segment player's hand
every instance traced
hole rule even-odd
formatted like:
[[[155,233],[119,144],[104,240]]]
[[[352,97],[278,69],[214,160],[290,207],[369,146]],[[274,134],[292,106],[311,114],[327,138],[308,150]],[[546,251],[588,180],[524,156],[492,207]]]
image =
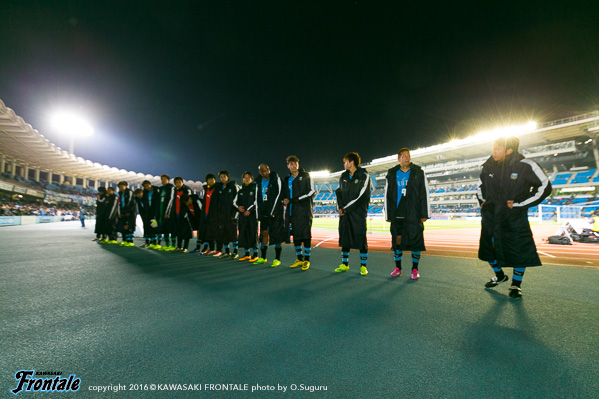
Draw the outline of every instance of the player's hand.
[[[283,203],[284,205],[288,205],[289,204],[289,200],[290,199],[287,198],[283,199]]]
[[[427,218],[421,218],[421,222],[423,223],[429,219]]]
[[[507,203],[508,208],[513,209],[513,207],[514,201],[512,200],[508,200]]]
[[[343,208],[340,208],[338,212],[340,216],[344,216],[345,214],[345,212]]]
[[[245,208],[243,206],[239,206],[238,208],[239,212],[243,213],[245,212]]]
[[[250,212],[249,211],[245,211],[243,214],[244,216],[249,217],[250,216]]]

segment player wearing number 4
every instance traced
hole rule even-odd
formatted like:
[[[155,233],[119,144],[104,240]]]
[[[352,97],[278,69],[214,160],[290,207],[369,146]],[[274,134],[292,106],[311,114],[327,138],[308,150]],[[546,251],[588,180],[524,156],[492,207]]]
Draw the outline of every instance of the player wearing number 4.
[[[360,157],[355,151],[345,155],[343,159],[345,170],[340,177],[339,184],[336,194],[339,211],[339,245],[342,249],[342,264],[334,271],[338,273],[349,271],[349,253],[351,248],[358,249],[360,253],[360,274],[365,277],[368,273],[367,266],[368,249],[367,238],[367,215],[371,190],[370,177],[365,169],[360,167],[361,161]]]
[[[411,162],[410,149],[403,148],[398,151],[398,165],[389,170],[386,177],[385,194],[385,212],[386,220],[391,224],[390,228],[394,258],[396,267],[390,276],[395,278],[402,276],[402,258],[404,250],[410,250],[412,255],[412,270],[411,279],[416,280],[420,279],[419,266],[421,251],[425,251],[425,246],[423,233],[425,221],[430,218],[430,205],[428,187],[425,173],[421,168]]]

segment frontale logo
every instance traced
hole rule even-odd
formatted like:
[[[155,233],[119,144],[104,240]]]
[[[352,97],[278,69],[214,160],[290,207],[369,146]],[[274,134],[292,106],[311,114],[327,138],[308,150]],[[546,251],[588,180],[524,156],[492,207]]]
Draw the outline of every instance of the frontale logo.
[[[48,373],[42,372],[37,374],[35,370],[20,370],[15,373],[15,378],[17,382],[17,386],[13,389],[10,392],[17,396],[21,391],[30,392],[75,392],[80,389],[81,379],[76,377],[76,374],[72,374],[67,378],[63,378],[60,372],[54,373]],[[56,375],[52,378],[30,378],[35,375]]]

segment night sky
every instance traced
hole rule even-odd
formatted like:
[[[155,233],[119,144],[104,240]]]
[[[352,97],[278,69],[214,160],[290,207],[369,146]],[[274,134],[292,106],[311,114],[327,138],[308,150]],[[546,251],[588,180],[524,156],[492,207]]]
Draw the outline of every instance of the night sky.
[[[203,180],[206,174],[228,169],[236,181],[244,170],[255,172],[262,161],[281,173],[286,174],[285,156],[295,153],[300,159],[300,165],[308,170],[341,170],[343,154],[357,150],[365,161],[395,153],[398,148],[428,146],[497,125],[522,124],[530,120],[547,121],[599,109],[599,7],[596,2],[497,2],[475,1],[438,2],[376,1],[183,1],[160,2],[138,1],[47,1],[3,0],[0,15],[0,99],[51,141],[67,150],[69,142],[52,130],[49,120],[52,113],[62,109],[74,110],[88,119],[97,132],[92,138],[76,141],[75,154],[86,159],[142,173],[180,175],[186,179]]]

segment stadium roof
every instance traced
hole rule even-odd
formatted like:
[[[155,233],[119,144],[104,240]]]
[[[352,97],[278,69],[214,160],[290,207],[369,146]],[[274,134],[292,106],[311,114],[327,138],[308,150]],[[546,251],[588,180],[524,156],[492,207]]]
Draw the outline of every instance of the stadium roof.
[[[70,176],[101,182],[109,181],[116,182],[124,180],[131,184],[140,185],[142,181],[147,180],[156,185],[161,185],[160,177],[126,170],[99,164],[68,153],[52,143],[18,116],[0,100],[0,154],[9,160],[15,160],[19,166],[24,166],[59,175]],[[200,188],[202,182],[192,181],[184,181],[191,188]]]

